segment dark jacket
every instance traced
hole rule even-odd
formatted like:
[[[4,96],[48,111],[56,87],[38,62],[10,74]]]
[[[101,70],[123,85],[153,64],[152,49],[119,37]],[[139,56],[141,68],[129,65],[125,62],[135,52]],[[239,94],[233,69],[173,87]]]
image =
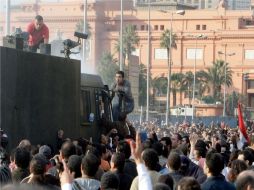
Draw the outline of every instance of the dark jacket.
[[[206,181],[201,185],[201,189],[204,190],[235,190],[235,189],[234,185],[231,184],[226,181],[224,176],[221,174],[218,176],[216,176],[208,177]]]
[[[198,184],[202,184],[205,181],[207,177],[204,173],[202,168],[201,168],[190,160],[188,157],[181,155],[181,160],[182,162],[181,167],[181,171],[184,176],[188,176],[193,177],[200,183]]]
[[[123,138],[131,136],[131,137],[135,138],[136,134],[135,128],[129,123],[125,121],[115,121],[113,122],[108,120],[104,118],[102,121],[102,125],[105,127],[106,131],[106,133],[110,132],[110,130],[115,129],[116,129],[121,140],[122,138],[123,140]]]
[[[129,113],[133,111],[134,107],[134,100],[132,96],[131,87],[131,85],[129,81],[124,79],[122,85],[117,85],[116,81],[114,84],[113,83],[111,89],[113,93],[112,95],[113,95],[112,103],[113,109],[116,105],[118,107],[121,101],[120,102],[121,97],[120,99],[121,96],[125,98],[123,98],[124,104],[124,111],[127,113]]]
[[[118,177],[120,182],[119,187],[118,189],[121,190],[129,190],[131,186],[132,182],[134,178],[134,177],[131,176],[125,173],[121,173],[117,171],[115,173]]]
[[[173,178],[174,184],[174,189],[176,189],[176,186],[180,180],[185,176],[183,175],[178,171],[172,171],[168,173],[170,174],[169,175]]]
[[[136,166],[135,162],[130,161],[132,160],[127,159],[125,160],[124,173],[125,173],[133,177],[134,178],[138,175],[137,172]]]

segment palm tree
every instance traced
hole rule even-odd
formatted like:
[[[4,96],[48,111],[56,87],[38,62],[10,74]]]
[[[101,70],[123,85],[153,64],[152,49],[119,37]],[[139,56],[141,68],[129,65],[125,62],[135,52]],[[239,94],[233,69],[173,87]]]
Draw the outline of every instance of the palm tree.
[[[165,95],[166,95],[167,91],[166,92],[168,81],[167,83],[167,78],[165,77],[156,77],[152,80],[151,81],[152,87],[153,87],[156,93],[156,94]]]
[[[140,67],[139,78],[139,106],[144,106],[146,105],[147,93],[147,69],[145,65],[144,64],[140,64],[139,67]]]
[[[166,111],[166,122],[168,125],[168,116],[170,113],[170,97],[171,79],[171,65],[170,60],[172,59],[172,55],[168,55],[171,53],[170,49],[172,48],[176,48],[176,35],[171,33],[171,31],[167,29],[167,30],[164,31],[160,39],[160,45],[162,48],[166,48],[167,52],[167,56],[168,70],[168,77],[167,94]]]
[[[169,62],[171,55],[169,55],[170,53],[170,44],[171,46],[171,47],[176,49],[177,48],[176,43],[176,36],[177,38],[176,34],[172,34],[172,43],[170,42],[171,38],[171,31],[167,29],[162,33],[162,35],[160,39],[160,45],[162,48],[166,48],[167,52],[167,58],[168,68],[171,69],[171,66]]]
[[[151,85],[153,89],[153,100],[155,101],[155,96],[156,97],[166,96],[165,95],[167,94],[167,89],[168,81],[166,77],[160,76],[161,77],[156,77],[152,79],[151,80]],[[160,101],[159,99],[157,103],[159,104],[158,110],[161,111],[160,105]],[[155,102],[152,102],[154,103],[155,106]]]
[[[113,56],[112,54],[108,52],[104,52],[102,55],[102,56],[99,63],[96,65],[96,69],[99,75],[101,76],[104,83],[105,84],[109,85],[113,84],[114,80],[114,77],[117,70],[119,70],[119,68],[117,64],[117,60],[113,58]]]
[[[208,82],[208,78],[206,72],[205,73],[202,69],[200,72],[199,70],[196,74],[197,83],[196,85],[197,89],[196,89],[198,93],[197,96],[198,94],[198,98],[202,100],[203,97],[205,93],[209,93],[210,91],[210,87]]]
[[[213,98],[214,96],[216,100],[220,100],[222,98],[221,95],[221,91],[222,85],[227,85],[229,88],[232,84],[232,70],[228,67],[228,63],[225,64],[225,62],[221,60],[216,60],[213,64],[213,66],[209,68],[208,67],[207,74],[203,73],[205,78],[206,76],[207,78],[207,80],[210,84],[212,91]],[[226,77],[225,76],[225,67],[226,69]],[[226,79],[226,81],[225,82],[225,77]]]
[[[194,76],[192,72],[190,71],[189,71],[185,73],[182,80],[183,89],[186,91],[187,91],[188,98],[189,100],[189,104],[191,104],[191,95],[193,90],[192,86],[193,88],[193,82]]]
[[[184,74],[182,73],[173,73],[171,76],[171,84],[173,99],[173,106],[176,106],[176,96],[177,92],[181,92],[183,90],[182,83],[184,76]]]
[[[134,47],[138,46],[140,40],[135,29],[135,26],[130,24],[129,24],[124,28],[123,35],[123,62],[125,66],[125,60],[127,59],[129,62],[129,58],[132,52],[135,51],[136,48]],[[117,52],[120,52],[120,38],[117,42],[116,47]]]

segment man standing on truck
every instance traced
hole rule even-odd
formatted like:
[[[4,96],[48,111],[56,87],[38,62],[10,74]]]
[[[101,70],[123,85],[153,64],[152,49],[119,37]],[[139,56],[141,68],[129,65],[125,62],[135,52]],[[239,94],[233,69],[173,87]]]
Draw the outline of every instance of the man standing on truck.
[[[112,94],[112,105],[113,119],[114,121],[118,121],[119,114],[124,112],[125,113],[127,114],[132,112],[134,108],[134,100],[132,96],[131,87],[131,85],[129,81],[125,79],[124,78],[124,72],[122,71],[117,71],[115,77],[115,81],[112,86],[111,88]]]
[[[28,46],[29,44],[29,51],[34,52],[36,52],[39,47],[41,43],[48,44],[49,38],[49,31],[48,27],[44,24],[43,19],[43,17],[39,15],[37,15],[34,20],[34,21],[29,24],[27,28],[27,32],[29,33]]]

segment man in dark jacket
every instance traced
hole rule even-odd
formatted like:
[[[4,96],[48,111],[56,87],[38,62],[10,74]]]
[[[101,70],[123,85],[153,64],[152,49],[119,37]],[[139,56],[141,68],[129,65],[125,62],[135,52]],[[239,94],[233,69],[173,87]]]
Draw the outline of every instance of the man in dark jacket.
[[[12,178],[14,183],[19,183],[26,177],[30,175],[29,169],[30,157],[30,152],[29,152],[24,148],[18,148],[15,150],[14,157],[14,161],[17,168],[13,170],[12,174]]]
[[[134,100],[132,96],[131,87],[130,83],[128,80],[124,79],[124,72],[122,71],[117,71],[115,77],[115,81],[112,86],[111,88],[112,94],[112,102],[113,120],[117,122],[119,114],[123,112],[127,113],[127,114],[133,111],[134,107]]]
[[[124,174],[125,157],[123,153],[115,153],[112,155],[111,162],[111,171],[117,175],[119,179],[120,183],[119,185],[119,189],[124,190],[129,190],[131,186],[132,180],[135,179],[131,176],[125,173]]]
[[[181,162],[181,158],[179,154],[177,152],[173,151],[169,154],[169,155],[168,159],[167,164],[169,171],[169,175],[173,178],[174,184],[174,190],[175,188],[177,183],[184,177],[180,172]]]
[[[204,190],[235,190],[235,187],[231,184],[226,181],[224,176],[221,173],[224,167],[224,163],[223,158],[220,153],[216,153],[213,151],[211,151],[207,153],[206,158],[204,169],[205,173],[206,173],[208,178],[207,179],[201,186],[201,189]]]
[[[203,168],[201,168],[189,159],[187,156],[181,155],[181,166],[180,170],[183,175],[186,176],[194,177],[199,183],[200,184],[201,184],[205,181],[207,177],[204,173],[202,169]]]
[[[130,160],[131,153],[131,149],[129,144],[125,141],[120,141],[117,146],[116,151],[124,154],[125,155],[125,159],[124,172],[125,173],[133,177],[134,178],[138,175],[137,172],[136,165],[134,161]]]
[[[118,120],[120,121],[113,121],[115,122],[110,121],[103,117],[102,124],[105,128],[106,129],[106,133],[110,132],[112,129],[116,129],[120,139],[123,139],[127,137],[132,137],[134,139],[135,135],[136,137],[136,132],[134,126],[133,128],[132,124],[127,121],[126,122],[127,117],[126,113],[123,112],[119,114]]]

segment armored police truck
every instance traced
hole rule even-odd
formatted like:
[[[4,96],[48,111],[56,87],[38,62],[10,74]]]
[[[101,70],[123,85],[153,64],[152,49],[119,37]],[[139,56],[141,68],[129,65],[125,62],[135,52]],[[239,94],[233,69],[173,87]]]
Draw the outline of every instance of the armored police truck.
[[[0,47],[0,119],[1,127],[9,137],[9,147],[14,148],[19,141],[26,138],[30,140],[32,144],[38,144],[45,143],[55,145],[57,137],[57,130],[63,129],[65,136],[73,139],[81,137],[95,141],[99,140],[102,129],[99,124],[100,117],[104,114],[109,119],[111,119],[111,113],[110,102],[107,89],[99,76],[80,73],[80,61],[66,58],[27,52],[20,50],[4,47]]]

